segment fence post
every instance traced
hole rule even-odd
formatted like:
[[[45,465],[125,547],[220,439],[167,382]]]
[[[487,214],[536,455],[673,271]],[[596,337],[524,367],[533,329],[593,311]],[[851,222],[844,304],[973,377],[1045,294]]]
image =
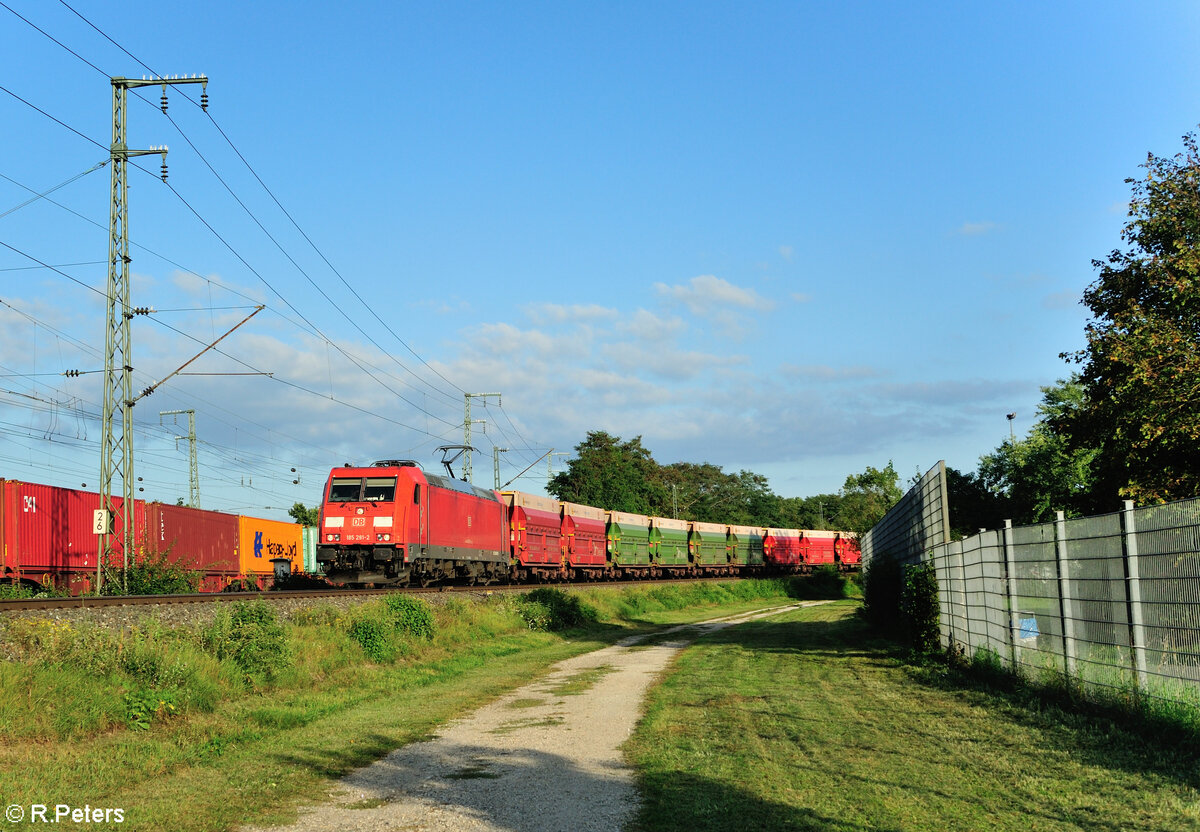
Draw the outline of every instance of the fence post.
[[[1148,676],[1145,633],[1140,586],[1140,580],[1138,550],[1133,501],[1124,501],[1121,517],[1123,551],[1127,589],[1126,596],[1129,609],[1133,650],[1134,668],[1139,689],[1143,691],[1147,690]]]
[[[1073,609],[1070,593],[1067,557],[1067,545],[1065,523],[1065,513],[1057,510],[1055,523],[1056,557],[1060,602],[1060,616],[1063,647],[1065,673],[1069,678],[1077,675]]]
[[[1007,606],[1009,627],[1008,628],[1010,660],[1010,668],[1015,674],[1018,668],[1016,648],[1019,628],[1018,611],[1016,601],[1016,578],[1013,536],[1013,528],[1011,519],[1006,519],[1001,533],[1003,542]]]

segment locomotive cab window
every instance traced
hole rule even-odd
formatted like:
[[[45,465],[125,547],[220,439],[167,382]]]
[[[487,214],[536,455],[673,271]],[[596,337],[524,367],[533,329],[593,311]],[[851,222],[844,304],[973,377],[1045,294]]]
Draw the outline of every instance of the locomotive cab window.
[[[420,501],[420,493],[421,487],[419,483],[415,485],[413,501],[414,505],[419,505]]]
[[[363,497],[364,501],[371,501],[390,502],[394,501],[396,482],[396,477],[367,477]]]
[[[360,498],[363,481],[359,478],[333,478],[330,486],[328,502],[357,502]]]

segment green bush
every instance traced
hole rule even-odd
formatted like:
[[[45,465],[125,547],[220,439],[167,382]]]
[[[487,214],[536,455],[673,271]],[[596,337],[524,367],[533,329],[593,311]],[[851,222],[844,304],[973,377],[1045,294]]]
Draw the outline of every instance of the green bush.
[[[937,580],[933,564],[927,563],[907,565],[903,571],[903,588],[900,599],[900,612],[907,641],[918,654],[930,655],[940,651],[939,605]]]
[[[274,609],[265,602],[259,600],[248,602],[234,602],[229,609],[220,610],[210,625],[202,631],[202,641],[205,647],[219,659],[230,659],[246,673],[269,679],[292,662],[292,655],[285,630],[276,617]]]
[[[553,613],[549,606],[541,602],[523,597],[517,600],[516,609],[517,613],[531,630],[545,631],[550,630],[553,619]]]
[[[558,589],[546,587],[536,589],[522,595],[520,606],[528,611],[521,614],[533,629],[557,630],[581,626],[598,620],[598,614],[595,609],[582,603],[578,596]],[[534,626],[529,615],[539,619],[543,614],[540,608],[544,608],[548,617],[544,626]]]
[[[388,625],[375,617],[367,616],[355,620],[348,629],[348,635],[361,646],[365,655],[374,662],[381,664],[390,662],[395,658],[396,648],[392,641]]]
[[[198,592],[202,576],[201,572],[189,569],[179,563],[169,560],[170,549],[164,552],[147,551],[139,560],[123,570],[120,566],[103,566],[102,595],[134,595],[185,594]]]
[[[421,599],[403,595],[393,595],[386,599],[385,606],[395,628],[400,632],[408,636],[429,640],[433,638],[435,630],[435,623],[433,613],[428,603]]]

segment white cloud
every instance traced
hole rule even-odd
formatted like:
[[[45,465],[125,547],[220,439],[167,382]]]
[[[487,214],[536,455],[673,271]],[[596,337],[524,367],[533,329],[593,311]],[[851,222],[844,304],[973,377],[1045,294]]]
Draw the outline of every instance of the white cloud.
[[[792,300],[798,303],[807,303],[811,301],[812,297],[810,294],[798,292],[793,292],[790,296]]]
[[[791,262],[794,255],[794,248],[789,245],[781,245],[778,250],[781,257],[786,261]]]
[[[764,313],[774,308],[774,302],[761,296],[753,289],[739,287],[715,275],[702,275],[693,278],[686,284],[669,285],[659,282],[653,284],[657,294],[670,302],[682,304],[695,316],[713,321],[724,335],[734,338],[742,338],[752,328],[748,316],[754,313]]]
[[[595,304],[586,304],[564,305],[549,303],[539,303],[526,306],[524,310],[531,322],[541,325],[548,324],[562,324],[574,322],[589,322],[614,320],[620,315],[617,310]]]
[[[674,339],[683,333],[687,328],[687,324],[681,319],[677,317],[662,317],[640,308],[630,318],[618,321],[616,325],[616,331],[648,341],[660,341]]]
[[[771,301],[760,296],[752,289],[741,288],[713,275],[701,275],[691,279],[687,285],[677,285],[671,286],[660,282],[654,283],[654,287],[661,297],[684,304],[695,316],[710,317],[732,306],[749,311],[768,311],[774,306]]]

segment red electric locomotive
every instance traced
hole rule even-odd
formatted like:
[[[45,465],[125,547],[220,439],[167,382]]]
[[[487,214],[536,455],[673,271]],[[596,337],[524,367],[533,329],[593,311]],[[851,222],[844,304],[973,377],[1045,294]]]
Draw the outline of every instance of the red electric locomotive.
[[[350,466],[333,469],[326,484],[322,502],[316,558],[331,581],[354,584],[428,584],[453,578],[481,584],[507,578],[509,567],[509,534],[506,507],[498,492],[478,488],[461,480],[427,474],[412,460],[383,460],[366,467]]]

